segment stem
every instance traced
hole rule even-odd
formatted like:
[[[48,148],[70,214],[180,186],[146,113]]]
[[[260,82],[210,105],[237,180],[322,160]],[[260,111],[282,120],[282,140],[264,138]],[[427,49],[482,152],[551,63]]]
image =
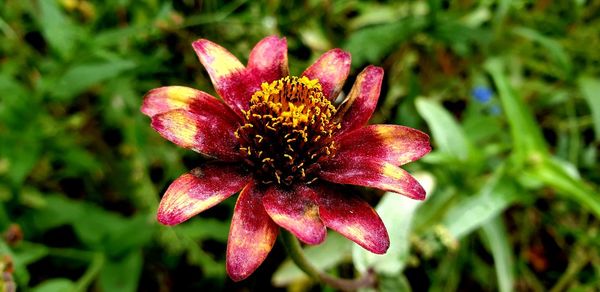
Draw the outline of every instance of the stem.
[[[93,280],[97,278],[103,267],[105,262],[105,258],[102,253],[98,252],[93,254],[92,260],[87,270],[82,276],[75,284],[74,291],[87,291],[89,286],[92,284]]]
[[[354,291],[360,288],[375,287],[376,283],[376,280],[374,272],[370,270],[366,274],[359,278],[353,279],[343,279],[335,277],[320,271],[308,261],[304,254],[301,246],[298,240],[294,235],[287,231],[283,230],[282,233],[282,237],[284,245],[290,257],[296,265],[310,277],[319,282],[324,283],[336,289],[347,291]]]
[[[553,292],[562,291],[566,291],[568,287],[582,269],[588,264],[591,259],[585,254],[585,252],[582,247],[577,246],[575,251],[572,256],[565,272],[559,279],[558,281],[550,291]]]

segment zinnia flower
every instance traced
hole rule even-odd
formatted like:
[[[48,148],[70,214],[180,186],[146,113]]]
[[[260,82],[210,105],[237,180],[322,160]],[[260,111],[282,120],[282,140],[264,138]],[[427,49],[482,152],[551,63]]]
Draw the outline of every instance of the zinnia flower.
[[[178,224],[213,206],[241,190],[236,203],[229,233],[226,258],[227,272],[233,280],[238,281],[248,277],[264,260],[272,248],[281,226],[306,244],[319,244],[325,240],[327,226],[374,253],[384,254],[389,246],[389,238],[383,223],[371,206],[354,194],[339,187],[346,184],[378,188],[421,200],[425,199],[425,191],[414,178],[398,166],[416,160],[430,151],[429,136],[417,130],[397,125],[366,125],[377,104],[383,76],[383,68],[369,66],[360,73],[345,101],[338,105],[334,104],[350,71],[350,53],[335,48],[324,54],[299,76],[289,76],[286,39],[270,36],[259,42],[251,51],[247,67],[223,47],[204,39],[194,41],[193,47],[200,61],[206,69],[216,90],[222,101],[205,92],[186,87],[170,86],[153,89],[145,97],[141,111],[152,119],[152,127],[163,137],[180,146],[191,149],[213,159],[178,178],[168,188],[159,205],[157,220],[166,225]]]

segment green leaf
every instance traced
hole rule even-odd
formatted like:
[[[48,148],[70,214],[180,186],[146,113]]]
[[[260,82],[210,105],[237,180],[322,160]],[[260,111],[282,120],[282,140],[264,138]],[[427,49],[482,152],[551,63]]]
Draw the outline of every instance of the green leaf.
[[[527,169],[528,174],[533,176],[543,182],[547,185],[559,190],[559,194],[568,195],[566,198],[576,201],[580,205],[592,211],[596,217],[600,218],[600,194],[577,177],[572,176],[564,165],[565,162],[560,162],[555,159],[549,157],[541,156],[537,162],[533,164],[531,168]]]
[[[58,1],[54,0],[37,0],[40,10],[39,25],[42,30],[42,33],[52,48],[53,48],[62,56],[68,58],[73,52],[77,38],[77,27],[64,14],[58,5]]]
[[[307,247],[304,251],[307,259],[318,269],[322,271],[335,266],[339,263],[348,258],[348,257],[352,251],[352,242],[335,232],[328,233],[326,241],[319,245]],[[280,266],[274,274],[272,280],[273,285],[280,287],[285,286],[293,282],[304,279],[308,279],[308,276],[295,265],[292,261],[288,259]]]
[[[572,74],[572,64],[569,56],[562,46],[558,41],[548,37],[535,30],[529,28],[523,27],[517,27],[512,29],[512,33],[537,43],[541,45],[549,54],[549,55],[563,73],[564,78],[569,78]]]
[[[580,91],[587,102],[590,108],[592,116],[594,128],[595,129],[596,141],[600,141],[600,83],[600,79],[588,77],[585,76],[580,78],[578,83]]]
[[[105,264],[100,274],[99,280],[101,290],[106,291],[121,291],[125,292],[130,291],[132,292],[137,291],[139,279],[141,274],[143,260],[141,251],[139,250],[131,253],[119,259],[112,259]]]
[[[537,124],[532,114],[527,106],[510,85],[503,72],[504,67],[502,59],[491,59],[486,62],[485,66],[492,78],[499,92],[499,96],[503,107],[504,112],[508,120],[513,141],[514,157],[520,162],[525,162],[537,153],[547,153],[547,146],[540,129]]]
[[[522,195],[519,190],[513,179],[505,176],[502,168],[500,168],[489,180],[481,191],[473,197],[469,197],[464,199],[450,209],[443,220],[444,224],[448,230],[456,239],[460,239],[481,226],[491,219],[504,211],[508,207],[519,199]]]
[[[177,233],[182,234],[194,240],[202,240],[211,239],[216,240],[222,242],[227,242],[228,236],[229,223],[215,219],[205,218],[197,218],[195,219],[175,227],[174,228]]]
[[[35,292],[57,292],[74,291],[75,287],[74,283],[71,280],[63,278],[52,278],[54,279],[47,280],[35,287],[30,291]]]
[[[364,273],[370,268],[374,268],[377,274],[396,275],[403,270],[410,254],[410,241],[409,239],[412,228],[413,217],[417,209],[423,202],[411,199],[394,193],[388,192],[383,197],[375,209],[385,224],[390,240],[390,246],[388,250],[385,254],[381,255],[374,254],[357,245],[353,245],[353,260],[355,267],[359,272]],[[433,179],[431,175],[427,174],[420,175],[415,173],[415,175],[430,195],[433,185]]]
[[[378,286],[376,291],[387,292],[408,292],[412,291],[410,284],[408,280],[404,274],[401,274],[392,276],[386,275],[378,275],[377,278],[378,282]]]
[[[408,17],[397,22],[367,27],[352,33],[349,37],[347,42],[343,47],[352,54],[353,62],[352,66],[360,66],[367,62],[373,63],[378,62],[397,45],[425,27],[426,23],[426,19],[422,17]],[[365,44],[378,44],[366,46]]]
[[[78,64],[68,70],[59,80],[52,92],[57,99],[62,100],[68,100],[83,92],[92,86],[116,77],[125,71],[133,68],[137,65],[133,61],[125,60],[114,60],[112,61],[98,63]]]
[[[139,214],[131,218],[125,218],[117,214],[106,211],[92,204],[84,202],[68,199],[58,195],[49,195],[45,197],[45,207],[35,211],[32,220],[36,227],[41,230],[45,230],[67,224],[72,225],[76,234],[84,244],[104,250],[110,255],[118,255],[124,252],[137,249],[151,240],[152,233],[156,225],[152,219],[144,214]]]
[[[514,290],[514,270],[515,272],[514,262],[508,235],[505,227],[500,217],[495,217],[483,225],[482,232],[483,237],[487,240],[488,245],[493,257],[498,281],[499,291],[504,292],[509,292]]]
[[[150,242],[151,242],[153,233],[157,225],[155,221],[155,217],[144,214],[139,214],[129,218],[116,217],[115,223],[105,230],[106,234],[106,238],[103,243],[103,247],[109,255],[119,255],[138,250]],[[80,228],[90,229],[90,225],[86,225]],[[103,219],[99,215],[98,219]]]
[[[21,242],[18,246],[14,248],[13,253],[14,258],[15,262],[19,262],[20,264],[25,266],[37,261],[44,257],[48,254],[48,248],[45,246],[40,244],[36,244],[28,242]]]
[[[460,161],[467,161],[472,147],[467,139],[465,134],[461,127],[448,111],[436,102],[423,98],[418,98],[416,101],[417,110],[427,123],[432,133],[433,138],[439,150]]]

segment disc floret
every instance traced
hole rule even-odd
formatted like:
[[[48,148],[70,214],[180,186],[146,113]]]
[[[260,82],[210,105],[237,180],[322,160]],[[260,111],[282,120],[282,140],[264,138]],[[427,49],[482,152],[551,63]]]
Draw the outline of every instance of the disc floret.
[[[240,143],[240,151],[248,167],[252,168],[258,180],[265,184],[272,183],[290,185],[297,181],[313,182],[317,178],[312,174],[320,168],[319,162],[327,157],[333,156],[336,151],[336,145],[332,138],[334,130],[340,127],[333,119],[336,109],[323,94],[321,85],[317,79],[310,80],[306,77],[288,76],[270,83],[263,83],[260,90],[254,93],[250,101],[250,108],[246,111],[242,111],[244,123],[235,133]]]

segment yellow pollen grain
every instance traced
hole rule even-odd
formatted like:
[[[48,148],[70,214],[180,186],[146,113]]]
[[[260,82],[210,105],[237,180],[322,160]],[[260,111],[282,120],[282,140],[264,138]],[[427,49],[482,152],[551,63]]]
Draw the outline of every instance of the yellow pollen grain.
[[[277,180],[278,184],[282,183],[281,182],[281,179],[279,174],[276,172],[274,174]]]

